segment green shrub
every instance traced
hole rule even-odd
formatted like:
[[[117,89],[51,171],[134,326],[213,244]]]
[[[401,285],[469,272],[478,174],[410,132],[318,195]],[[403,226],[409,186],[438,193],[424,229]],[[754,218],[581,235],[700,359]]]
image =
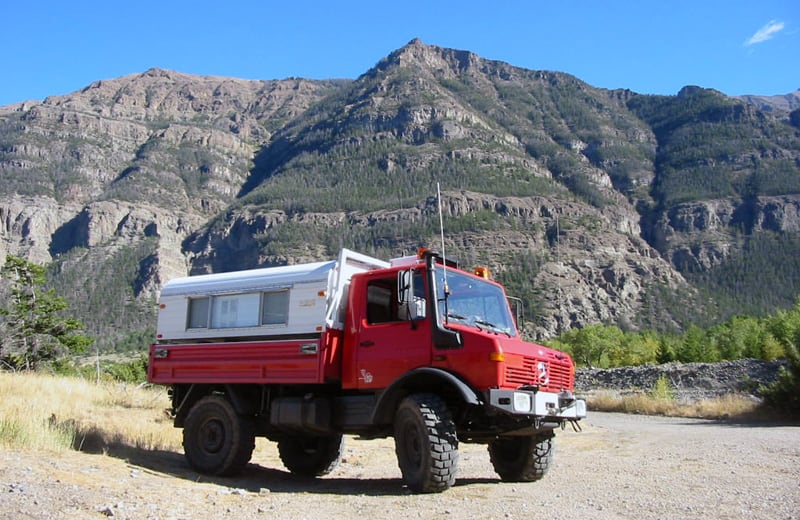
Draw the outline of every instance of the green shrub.
[[[147,371],[147,355],[140,355],[139,358],[121,361],[113,361],[103,360],[99,361],[99,375],[97,361],[88,362],[85,358],[81,361],[77,358],[63,358],[48,365],[47,371],[59,376],[74,377],[93,382],[99,380],[105,382],[116,382],[138,384],[146,381]]]
[[[800,353],[798,349],[800,342],[800,333],[793,344],[784,345],[788,365],[780,368],[779,377],[774,383],[762,387],[761,392],[765,400],[765,405],[795,417],[800,417]]]
[[[665,375],[662,375],[656,382],[650,392],[650,397],[657,400],[670,401],[674,401],[674,393],[671,384]]]
[[[140,383],[146,381],[147,373],[147,357],[143,355],[137,359],[123,362],[111,363],[105,367],[104,373],[116,381],[128,383]]]

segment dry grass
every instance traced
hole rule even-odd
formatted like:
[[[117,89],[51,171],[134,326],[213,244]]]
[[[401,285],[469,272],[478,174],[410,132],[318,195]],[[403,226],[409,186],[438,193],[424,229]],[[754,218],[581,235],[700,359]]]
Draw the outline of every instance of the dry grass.
[[[720,419],[746,419],[751,420],[760,418],[762,414],[761,405],[750,396],[735,394],[729,394],[716,398],[699,400],[695,402],[685,403],[648,394],[640,393],[625,395],[610,391],[601,391],[588,398],[588,406],[589,410],[693,418]]]
[[[146,389],[124,384],[103,383],[99,385],[80,379],[37,374],[0,372],[0,445],[16,449],[41,449],[57,451],[73,449],[97,453],[134,449],[178,451],[181,445],[180,431],[172,427],[171,419],[164,413],[169,404],[164,388]]]
[[[180,429],[175,429],[166,413],[169,403],[164,387],[140,388],[131,385],[108,383],[95,384],[82,379],[27,373],[0,372],[0,446],[16,449],[46,450],[59,451],[73,449],[95,453],[113,452],[122,455],[128,450],[149,450],[182,451]],[[655,391],[625,395],[610,391],[600,391],[588,398],[589,410],[655,415],[717,419],[764,419],[759,403],[745,395],[731,395],[689,403],[676,402],[668,393],[662,395]]]

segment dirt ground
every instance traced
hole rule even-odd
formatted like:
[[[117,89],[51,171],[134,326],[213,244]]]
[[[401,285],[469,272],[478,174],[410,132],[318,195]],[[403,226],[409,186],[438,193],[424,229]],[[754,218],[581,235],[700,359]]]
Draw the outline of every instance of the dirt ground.
[[[440,495],[413,495],[402,485],[391,439],[367,441],[347,438],[343,464],[331,474],[318,480],[299,479],[284,471],[273,444],[259,439],[252,462],[239,478],[208,478],[191,471],[180,453],[139,451],[122,457],[71,452],[57,454],[0,450],[0,518],[101,518],[160,519],[273,518],[301,519],[434,518],[463,519],[720,518],[800,519],[800,427],[793,425],[731,424],[697,420],[591,413],[582,432],[558,431],[555,464],[540,483],[501,483],[492,469],[485,446],[462,444],[457,485]]]

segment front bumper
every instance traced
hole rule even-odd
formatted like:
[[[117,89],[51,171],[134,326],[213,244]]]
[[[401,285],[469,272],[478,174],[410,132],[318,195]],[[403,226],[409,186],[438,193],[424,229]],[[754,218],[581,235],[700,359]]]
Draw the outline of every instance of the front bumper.
[[[489,397],[488,406],[507,414],[518,416],[531,416],[552,419],[566,419],[577,420],[586,417],[587,412],[585,399],[576,398],[569,390],[558,393],[528,390],[513,390],[491,389],[487,392]]]

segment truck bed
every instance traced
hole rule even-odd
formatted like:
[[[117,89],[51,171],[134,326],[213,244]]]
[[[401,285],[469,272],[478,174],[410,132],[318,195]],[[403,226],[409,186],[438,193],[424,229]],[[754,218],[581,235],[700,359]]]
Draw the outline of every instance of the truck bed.
[[[153,383],[164,384],[189,383],[244,383],[267,384],[311,384],[322,383],[324,378],[322,348],[322,339],[304,340],[171,344],[155,344],[150,347],[148,370],[148,380]]]

